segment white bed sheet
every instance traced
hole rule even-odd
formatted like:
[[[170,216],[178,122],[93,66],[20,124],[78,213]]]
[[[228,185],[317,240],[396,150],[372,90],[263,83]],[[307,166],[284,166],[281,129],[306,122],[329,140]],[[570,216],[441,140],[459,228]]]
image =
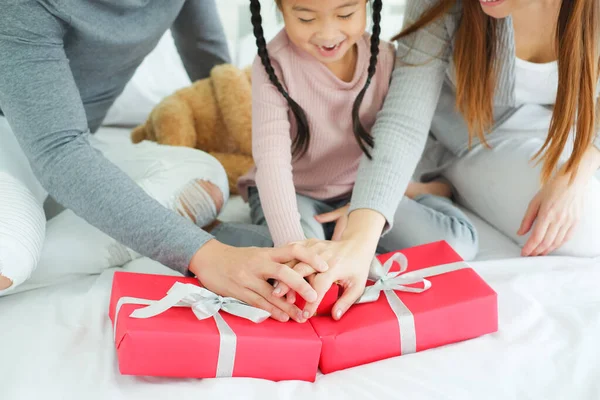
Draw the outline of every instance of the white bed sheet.
[[[480,220],[474,218],[481,234],[482,250],[473,266],[499,294],[500,332],[469,341],[423,352],[382,361],[327,375],[319,375],[316,383],[292,382],[276,383],[254,379],[170,379],[121,376],[118,370],[107,311],[113,270],[108,270],[100,275],[75,278],[71,282],[0,298],[0,398],[9,400],[108,399],[154,400],[159,399],[286,399],[377,398],[436,399],[600,399],[600,346],[597,341],[600,336],[600,260],[551,257],[528,259],[518,258],[519,250],[512,242]],[[139,259],[125,266],[126,271],[172,274],[171,270],[149,259]],[[223,217],[228,220],[247,220],[247,211],[238,197],[226,206]],[[114,135],[117,140],[127,140],[122,130],[104,130],[105,135]]]

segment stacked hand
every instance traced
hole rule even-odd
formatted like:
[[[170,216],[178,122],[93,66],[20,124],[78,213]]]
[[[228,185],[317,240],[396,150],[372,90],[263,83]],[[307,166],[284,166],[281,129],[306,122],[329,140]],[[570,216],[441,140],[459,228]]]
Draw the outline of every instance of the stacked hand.
[[[336,319],[340,319],[351,306],[362,294],[366,285],[370,265],[374,256],[381,229],[379,225],[383,225],[383,217],[379,215],[375,218],[375,224],[370,227],[366,224],[356,224],[365,228],[358,231],[347,231],[349,204],[335,211],[317,216],[317,220],[323,223],[336,221],[336,227],[331,241],[326,241],[310,239],[300,243],[327,262],[329,269],[324,272],[317,271],[307,263],[301,262],[293,264],[293,270],[303,277],[307,277],[308,281],[317,293],[316,301],[308,301],[303,312],[303,318],[307,319],[314,314],[323,298],[332,285],[336,283],[342,287],[343,293],[334,306],[331,315]],[[294,291],[286,283],[279,282],[273,293],[279,297],[287,296],[288,302],[294,302],[296,298]],[[362,210],[357,212],[356,218],[366,217],[360,214]]]
[[[323,298],[332,285],[336,283],[343,288],[343,293],[334,306],[332,312],[334,318],[339,319],[362,294],[366,285],[370,265],[375,252],[361,244],[359,240],[349,239],[337,241],[324,241],[311,238],[302,244],[328,262],[329,268],[326,272],[318,272],[307,263],[299,263],[294,266],[293,270],[301,276],[308,277],[308,281],[317,293],[317,299],[312,301],[308,300],[303,312],[303,318],[307,319],[314,314]],[[274,292],[276,296],[282,297],[291,292],[289,286],[280,282]]]
[[[332,241],[311,239],[278,248],[237,248],[225,245],[215,240],[209,241],[193,256],[189,269],[206,288],[223,296],[233,297],[270,312],[272,317],[280,321],[286,321],[290,318],[303,323],[315,313],[328,290],[335,282],[343,288],[343,293],[332,309],[334,319],[340,319],[362,294],[366,285],[369,270],[385,220],[383,216],[375,211],[363,209],[354,211],[351,217],[347,216],[349,205],[332,212],[315,217],[322,223],[337,221]],[[307,302],[301,311],[294,303],[298,294]],[[274,285],[268,284],[269,279],[276,281]]]
[[[314,249],[298,244],[290,245],[279,248],[238,248],[225,245],[213,239],[204,245],[193,257],[189,269],[207,289],[224,296],[233,297],[252,305],[270,312],[273,318],[283,322],[292,318],[298,321],[303,321],[302,312],[293,304],[287,302],[279,296],[273,295],[273,288],[267,281],[271,279],[281,282],[300,294],[308,302],[315,302],[318,298],[318,294],[302,276],[294,271],[286,264],[297,260],[312,268],[315,272],[326,272],[329,268],[324,259]]]
[[[333,211],[315,216],[315,219],[322,224],[333,222],[336,222],[331,241],[339,241],[347,225],[348,217],[348,212],[350,204],[344,206]],[[307,279],[309,283],[313,284],[313,279],[316,271],[307,264],[296,261],[286,264],[299,274]],[[276,289],[273,293],[277,296],[285,296],[289,303],[295,303],[297,297],[295,291],[290,289],[286,284],[280,284],[280,282],[276,282]],[[298,243],[318,250],[313,239],[307,241]],[[323,246],[317,246],[320,248]]]

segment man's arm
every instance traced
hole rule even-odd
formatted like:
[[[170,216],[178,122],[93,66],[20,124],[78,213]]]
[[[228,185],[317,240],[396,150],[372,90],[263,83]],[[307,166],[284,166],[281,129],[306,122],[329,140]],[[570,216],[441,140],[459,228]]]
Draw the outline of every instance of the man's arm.
[[[90,223],[127,246],[185,274],[192,257],[212,236],[172,211],[166,209],[150,197],[123,172],[103,157],[101,153],[90,146],[86,115],[63,48],[62,37],[66,26],[34,0],[4,5],[0,25],[0,105],[10,124],[36,175],[44,187],[58,202],[71,209]]]
[[[187,0],[174,23],[172,27],[172,32],[174,40],[183,63],[192,82],[209,76],[211,69],[216,65],[231,62],[225,33],[218,12],[215,0]]]

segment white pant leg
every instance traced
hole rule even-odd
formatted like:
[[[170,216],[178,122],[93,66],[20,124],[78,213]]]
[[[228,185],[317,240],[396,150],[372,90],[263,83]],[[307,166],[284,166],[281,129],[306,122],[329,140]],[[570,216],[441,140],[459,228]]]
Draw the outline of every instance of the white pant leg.
[[[0,117],[0,274],[12,280],[14,286],[19,285],[27,279],[37,266],[41,254],[45,231],[45,217],[43,209],[43,204],[47,194],[32,172],[30,166],[5,118]]]
[[[227,177],[223,167],[215,158],[198,150],[186,148],[165,146],[147,142],[137,145],[107,143],[91,137],[91,143],[142,187],[151,196],[168,208],[173,209],[177,207],[177,198],[190,183],[196,180],[206,180],[216,185],[223,194],[224,202],[229,198]],[[46,238],[38,268],[27,282],[19,288],[13,287],[10,292],[14,293],[48,285],[63,281],[77,275],[97,274],[108,268],[121,266],[140,256],[91,225],[70,210],[65,210],[47,223]],[[194,210],[193,204],[187,209]]]
[[[531,159],[544,143],[541,137],[530,137],[516,136],[491,141],[492,149],[487,149],[479,145],[456,161],[446,170],[445,175],[453,184],[459,196],[459,202],[474,212],[521,246],[527,241],[529,234],[523,237],[516,235],[530,201],[541,188],[540,173],[542,164],[536,165]],[[586,257],[600,256],[600,184],[595,177],[590,183],[587,191],[582,219],[576,228],[572,239],[553,254]],[[568,156],[568,148],[564,154]]]
[[[152,197],[168,208],[172,209],[176,206],[176,199],[186,185],[197,180],[204,180],[212,183],[217,186],[223,195],[224,203],[229,199],[229,187],[226,173],[223,166],[212,156],[199,150],[185,147],[166,146],[147,141],[134,145],[114,146],[96,138],[91,139],[93,146],[102,152],[105,156],[133,179]]]

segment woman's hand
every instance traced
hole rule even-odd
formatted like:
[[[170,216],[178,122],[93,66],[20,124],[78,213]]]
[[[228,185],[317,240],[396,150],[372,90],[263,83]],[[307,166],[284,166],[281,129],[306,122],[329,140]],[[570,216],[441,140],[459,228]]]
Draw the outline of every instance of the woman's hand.
[[[331,241],[339,241],[342,237],[347,225],[348,219],[348,211],[350,206],[349,202],[347,205],[330,212],[317,215],[314,218],[321,224],[336,222],[335,227]],[[296,303],[296,293],[285,284],[276,281],[277,286],[274,294],[281,297],[285,296],[287,301],[290,303]],[[307,280],[312,283],[312,276],[318,272],[305,263],[296,263],[289,264],[299,274],[304,277],[311,277]],[[310,246],[310,242],[300,242],[300,244]]]
[[[532,230],[532,234],[523,247],[522,256],[536,256],[549,254],[571,239],[575,227],[579,221],[583,204],[583,197],[584,191],[581,185],[569,185],[569,178],[565,176],[554,178],[546,184],[534,197],[530,203],[518,232],[522,236]]]
[[[342,287],[343,292],[331,311],[333,318],[339,320],[364,292],[371,263],[375,253],[377,241],[373,244],[369,242],[367,237],[350,237],[335,241],[317,241],[308,248],[316,248],[318,252],[328,263],[331,269],[323,273],[318,273],[311,276],[309,281],[317,293],[317,301],[306,303],[302,317],[307,318],[315,314],[319,305],[330,288],[335,283]],[[299,274],[305,274],[304,270],[298,270]]]
[[[317,293],[303,277],[284,264],[297,260],[308,265],[316,271],[323,272],[328,271],[328,266],[324,259],[317,254],[316,250],[297,244],[290,245],[278,248],[238,248],[225,245],[215,240],[211,240],[201,247],[192,259],[189,269],[199,280],[204,287],[222,296],[233,297],[254,306],[265,310],[271,313],[273,318],[283,322],[287,321],[290,317],[299,322],[303,322],[307,319],[302,317],[302,312],[296,306],[273,294],[273,287],[266,280],[271,279],[284,283],[298,293],[308,302],[315,302],[318,298]]]
[[[347,226],[348,220],[348,212],[350,205],[348,202],[348,204],[336,210],[327,213],[316,215],[315,218],[319,223],[323,224],[332,222],[336,222],[335,228],[331,240],[336,241],[340,240]],[[295,303],[296,299],[296,295],[294,291],[290,290],[289,286],[279,282],[276,282],[276,289],[274,293],[277,296],[285,296],[288,302]],[[287,264],[304,277],[309,277],[313,275],[317,272],[307,264],[294,262]],[[298,244],[307,245],[310,241],[298,242]],[[312,282],[310,278],[308,282]]]
[[[312,239],[301,243],[312,250],[327,262],[329,268],[326,272],[317,271],[317,273],[303,262],[297,264],[294,268],[300,276],[309,276],[309,281],[317,293],[316,301],[307,300],[302,317],[306,319],[315,314],[320,303],[331,286],[336,283],[343,288],[343,293],[332,309],[332,316],[339,320],[364,292],[369,271],[385,221],[382,215],[372,210],[363,209],[354,211],[350,214],[347,227],[339,241],[323,241]]]
[[[570,240],[581,217],[584,197],[589,183],[600,165],[600,152],[593,145],[585,154],[574,176],[560,172],[550,179],[534,197],[530,203],[517,235],[524,235],[532,230],[531,235],[523,247],[522,256],[531,256],[546,255],[551,253]]]
[[[333,222],[336,222],[334,232],[331,240],[336,241],[340,240],[347,226],[348,222],[348,212],[350,205],[348,202],[348,204],[336,210],[327,213],[316,215],[315,219],[322,224]]]
[[[349,215],[348,224],[339,241],[324,241],[312,239],[297,243],[309,248],[322,257],[329,264],[329,269],[325,272],[315,271],[308,263],[300,262],[294,266],[294,271],[301,276],[307,276],[310,284],[318,292],[316,301],[307,301],[303,313],[303,318],[307,319],[316,313],[318,307],[331,286],[336,283],[343,288],[343,293],[332,309],[332,317],[339,320],[363,293],[365,288],[370,266],[376,250],[382,230],[385,224],[385,218],[377,212],[369,209],[360,209],[353,212]],[[275,290],[275,296],[285,296],[288,289],[280,284]]]

